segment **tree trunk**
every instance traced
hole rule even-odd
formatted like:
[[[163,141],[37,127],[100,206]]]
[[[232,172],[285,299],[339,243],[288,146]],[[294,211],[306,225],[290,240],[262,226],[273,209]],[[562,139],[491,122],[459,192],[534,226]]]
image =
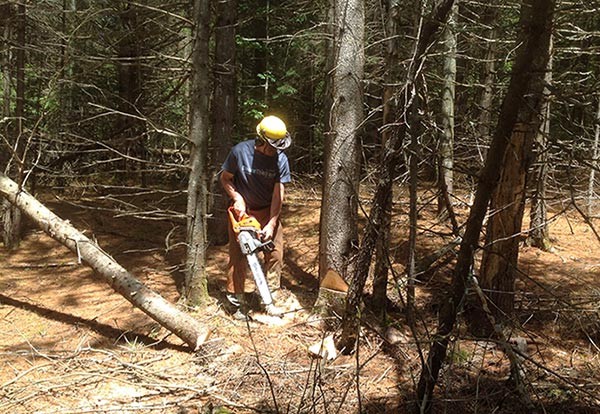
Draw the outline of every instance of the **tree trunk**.
[[[397,102],[398,98],[396,94],[398,88],[394,86],[401,80],[398,73],[399,65],[399,57],[398,22],[400,15],[400,0],[387,0],[387,17],[386,28],[387,48],[385,82],[383,93],[383,118],[381,151],[383,152],[394,130],[392,126],[395,120]],[[382,221],[376,247],[376,255],[373,285],[373,309],[385,318],[387,304],[387,293],[389,266],[390,261],[389,254],[391,217],[393,202],[393,188],[391,185],[387,197],[383,202]]]
[[[406,300],[406,313],[408,322],[413,326],[414,322],[415,289],[416,277],[416,250],[417,236],[418,214],[418,165],[419,141],[423,132],[422,117],[420,113],[422,106],[421,97],[419,92],[422,91],[422,80],[420,77],[415,80],[415,85],[416,93],[409,112],[410,128],[408,129],[410,138],[410,142],[408,146],[409,172],[409,228],[408,251],[408,260],[406,268],[407,283]]]
[[[19,186],[0,172],[0,194],[12,204],[22,210],[33,222],[50,236],[77,254],[79,259],[89,266],[100,276],[117,292],[122,295],[131,303],[180,338],[195,351],[209,337],[209,331],[188,314],[181,312],[159,295],[144,285],[92,241],[76,229],[67,221],[61,219],[25,191],[19,190]]]
[[[3,132],[5,137],[10,137],[10,124],[9,120],[11,116],[11,55],[11,50],[10,46],[11,42],[11,10],[10,3],[0,4],[0,21],[2,25],[2,50],[0,56],[0,65],[2,80],[2,89],[3,93],[2,100],[2,117],[6,120],[3,124]],[[0,171],[9,172],[3,170],[7,167],[10,156],[9,148],[5,148],[6,142],[0,143]]]
[[[17,178],[18,184],[23,186],[25,162],[24,158],[25,154],[24,119],[25,115],[25,69],[26,25],[26,8],[25,3],[19,3],[16,8],[15,28],[16,34],[16,46],[14,50],[16,65],[16,97],[14,118],[14,122],[15,127],[9,131],[11,135],[15,137],[12,149],[12,155],[8,162],[5,170],[7,173],[14,172]],[[2,221],[4,246],[8,249],[14,249],[18,248],[21,238],[22,227],[21,212],[15,206],[9,205],[5,205]],[[8,110],[10,113],[10,101]],[[7,25],[11,25],[8,20]]]
[[[356,264],[353,272],[348,294],[345,313],[342,322],[342,333],[336,346],[348,354],[353,351],[359,334],[359,308],[362,298],[362,293],[368,274],[371,258],[382,223],[385,200],[391,190],[392,180],[400,159],[402,144],[407,127],[404,121],[398,130],[386,144],[381,155],[381,159],[377,174],[378,180],[369,217],[357,255]],[[407,97],[399,113],[402,118],[405,113],[412,113],[417,92],[415,82],[421,71],[427,50],[435,40],[435,35],[440,25],[447,20],[448,15],[453,4],[453,0],[446,0],[437,6],[424,24],[415,47],[414,58],[410,64],[406,79],[405,88],[400,95]]]
[[[488,40],[485,44],[484,61],[484,67],[482,77],[483,90],[479,102],[480,109],[478,127],[478,134],[482,142],[478,147],[481,163],[485,160],[487,154],[485,149],[491,138],[493,105],[495,93],[494,88],[496,80],[496,71],[495,64],[496,54],[497,20],[498,14],[496,5],[488,6],[483,18],[483,24],[489,27],[488,34]]]
[[[220,245],[226,244],[228,240],[228,223],[226,213],[228,202],[227,197],[219,183],[219,172],[233,141],[235,118],[237,109],[236,72],[236,46],[237,0],[220,0],[216,6],[217,20],[215,30],[215,53],[214,88],[212,106],[212,124],[211,155],[212,161],[210,189],[210,218],[208,222],[208,231],[209,239],[213,244]]]
[[[210,92],[209,83],[208,51],[209,45],[209,0],[194,0],[194,15],[195,29],[193,39],[193,48],[191,53],[190,116],[190,129],[189,133],[191,146],[190,163],[190,173],[188,185],[187,214],[187,258],[184,288],[184,298],[189,306],[200,306],[208,301],[207,279],[206,272],[206,251],[207,247],[206,232],[207,188],[207,172],[208,122],[209,96]]]
[[[600,98],[599,96],[597,111],[595,121],[596,122],[595,129],[595,133],[593,151],[593,157],[588,186],[588,215],[593,217],[594,213],[594,206],[596,198],[595,191],[595,180],[596,182],[595,174],[600,165],[599,159],[600,155]]]
[[[320,281],[331,270],[345,278],[347,274],[350,260],[357,248],[357,234],[358,184],[360,169],[360,158],[358,134],[363,118],[363,99],[362,86],[364,59],[364,6],[362,0],[334,0],[333,27],[334,33],[332,87],[332,107],[330,111],[330,131],[326,139],[325,156],[325,168],[322,199],[320,239],[320,260],[319,267]]]
[[[521,39],[507,92],[503,102],[497,127],[495,131],[484,167],[479,178],[473,206],[470,211],[453,275],[451,295],[446,299],[440,310],[438,326],[424,367],[421,372],[417,390],[417,396],[419,403],[419,412],[428,414],[431,410],[433,392],[440,370],[445,359],[447,348],[466,289],[473,262],[473,255],[479,243],[480,232],[490,199],[500,178],[502,167],[502,161],[520,113],[529,103],[524,98],[530,92],[535,92],[532,88],[534,77],[544,72],[547,64],[548,47],[552,25],[552,20],[555,4],[553,0],[525,0],[521,10]],[[539,100],[542,90],[540,89],[535,95]]]
[[[510,318],[513,314],[514,302],[514,285],[516,280],[518,252],[526,195],[527,172],[533,156],[531,148],[536,130],[531,125],[518,124],[513,132],[510,142],[503,159],[501,176],[496,189],[491,199],[491,215],[487,226],[486,239],[480,273],[480,285],[483,291],[487,293],[488,301],[494,305],[489,307],[496,322],[500,323]],[[474,308],[470,309],[467,316],[472,333],[478,336],[487,337],[494,332],[494,327],[490,326],[487,315],[479,305]]]
[[[440,187],[440,194],[438,197],[438,214],[442,214],[448,207],[446,202],[452,200],[443,193],[453,194],[453,166],[454,126],[455,122],[454,117],[456,74],[456,52],[457,46],[456,19],[458,15],[458,4],[456,3],[453,8],[447,24],[443,32],[443,40],[445,51],[443,72],[444,78],[441,101],[442,101],[441,112],[442,117],[440,138],[438,150],[438,179]]]
[[[143,159],[145,155],[145,146],[144,139],[146,135],[146,123],[139,117],[139,113],[143,111],[144,102],[142,81],[143,77],[141,60],[143,56],[143,41],[144,23],[140,17],[139,7],[127,1],[124,10],[120,10],[121,23],[124,33],[118,43],[118,79],[120,103],[118,108],[125,114],[130,114],[135,116],[120,115],[117,124],[117,134],[122,135],[123,149],[124,154]],[[140,168],[139,178],[142,186],[146,185],[146,176],[143,167],[138,166],[137,162],[124,157],[123,162],[124,170],[128,172],[123,178],[124,183],[131,179],[131,173]]]
[[[542,103],[541,113],[543,118],[539,129],[536,134],[534,141],[535,149],[537,153],[536,160],[536,166],[533,172],[533,182],[535,186],[531,199],[530,221],[529,232],[527,241],[529,245],[536,247],[545,251],[550,250],[551,244],[548,224],[547,219],[546,188],[549,158],[547,148],[550,132],[550,90],[544,87],[544,99]],[[545,84],[551,84],[552,80],[552,52],[551,50],[545,80]]]

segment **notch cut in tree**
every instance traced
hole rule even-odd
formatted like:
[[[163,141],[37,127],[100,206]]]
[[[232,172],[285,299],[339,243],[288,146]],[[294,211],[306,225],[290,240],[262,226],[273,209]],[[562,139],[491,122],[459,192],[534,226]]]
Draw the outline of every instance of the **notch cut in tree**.
[[[179,310],[161,296],[147,287],[102,250],[99,246],[79,231],[67,221],[60,218],[5,175],[0,172],[0,195],[4,196],[10,203],[17,207],[48,235],[68,248],[107,282],[114,290],[165,328],[175,334],[195,351],[207,340],[210,332],[195,319],[191,316]]]

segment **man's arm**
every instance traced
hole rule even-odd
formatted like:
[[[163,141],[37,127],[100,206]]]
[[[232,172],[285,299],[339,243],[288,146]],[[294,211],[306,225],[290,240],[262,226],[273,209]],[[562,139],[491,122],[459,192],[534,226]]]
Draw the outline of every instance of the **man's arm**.
[[[275,183],[274,189],[271,202],[270,211],[270,217],[269,221],[266,226],[263,227],[262,233],[264,239],[271,239],[279,219],[282,208],[284,197],[284,184],[280,183]]]
[[[240,193],[236,189],[234,183],[234,175],[226,170],[223,170],[220,175],[220,181],[223,188],[231,200],[233,200],[233,207],[234,211],[239,217],[246,212],[246,204],[243,198]]]

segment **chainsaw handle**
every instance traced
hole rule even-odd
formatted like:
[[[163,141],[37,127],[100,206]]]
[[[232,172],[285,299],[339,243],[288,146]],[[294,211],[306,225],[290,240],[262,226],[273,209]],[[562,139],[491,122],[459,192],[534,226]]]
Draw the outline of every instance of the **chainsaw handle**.
[[[267,252],[272,252],[275,248],[275,246],[273,240],[267,240],[266,242],[262,243],[260,249],[261,249]]]
[[[238,218],[236,218],[235,210],[230,206],[227,211],[228,211],[229,218],[233,229],[236,234],[238,234],[242,228],[245,229],[251,229],[258,233],[261,230],[261,226],[257,219],[245,213]]]

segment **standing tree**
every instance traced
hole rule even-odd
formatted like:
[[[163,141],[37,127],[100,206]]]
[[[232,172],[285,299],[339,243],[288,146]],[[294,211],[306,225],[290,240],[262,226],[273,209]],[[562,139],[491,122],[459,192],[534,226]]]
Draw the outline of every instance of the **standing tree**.
[[[208,233],[210,241],[218,245],[226,244],[228,236],[226,210],[228,201],[218,182],[218,173],[231,145],[236,117],[237,105],[236,76],[236,42],[237,0],[222,0],[217,2],[216,12],[215,43],[214,89],[211,112],[212,118],[212,135],[210,152],[211,156],[210,209],[210,218],[208,222]]]
[[[458,15],[458,2],[453,8],[447,24],[443,32],[443,41],[445,52],[443,70],[443,81],[441,103],[441,130],[439,135],[438,156],[438,181],[441,193],[438,199],[438,213],[440,214],[449,207],[447,203],[451,201],[447,194],[452,194],[453,190],[453,158],[454,136],[454,125],[456,70],[457,36],[456,29],[456,19]]]
[[[331,107],[329,111],[329,130],[325,146],[325,167],[322,197],[319,274],[322,282],[327,274],[345,278],[349,271],[349,265],[357,247],[357,231],[358,187],[360,168],[360,153],[358,133],[363,121],[363,97],[362,86],[364,66],[364,5],[362,0],[332,0],[333,62],[331,77]]]
[[[549,163],[548,150],[548,146],[550,131],[550,119],[551,109],[549,88],[545,86],[544,90],[543,101],[541,104],[541,114],[542,118],[541,127],[537,130],[534,141],[534,148],[537,160],[533,173],[533,183],[534,187],[531,199],[530,221],[528,239],[528,243],[533,246],[541,249],[547,251],[551,248],[551,244],[547,216],[546,193]],[[552,81],[552,51],[551,49],[548,64],[548,69],[545,78],[545,84],[550,85]]]
[[[24,185],[24,177],[26,146],[26,137],[24,133],[25,113],[25,59],[26,37],[26,7],[24,2],[20,2],[16,6],[14,29],[16,40],[14,49],[16,77],[15,104],[14,117],[11,123],[15,127],[7,128],[7,142],[11,147],[9,151],[10,156],[4,172],[14,174],[16,180],[20,186]],[[17,248],[21,239],[21,212],[15,205],[5,204],[2,220],[3,228],[3,238],[5,247],[9,249]],[[6,83],[5,98],[5,108],[10,115],[10,70],[8,65],[5,74]],[[6,44],[11,43],[10,37],[12,33],[11,26],[11,19],[7,16],[5,24]],[[10,15],[10,2],[7,6]]]
[[[387,0],[386,5],[387,10],[386,19],[385,34],[387,46],[386,53],[383,98],[382,148],[386,147],[387,143],[392,139],[392,134],[397,131],[393,126],[395,119],[398,98],[397,93],[397,84],[400,78],[399,72],[399,46],[400,4],[400,0]],[[382,223],[377,241],[373,286],[373,308],[383,316],[387,307],[387,291],[389,267],[390,228],[393,203],[393,187],[391,187],[384,202],[382,214]]]
[[[201,306],[208,298],[206,271],[206,252],[207,248],[206,231],[207,191],[207,155],[209,124],[208,120],[209,100],[209,25],[210,9],[208,0],[193,0],[193,42],[191,54],[190,107],[190,123],[189,138],[191,146],[190,157],[190,169],[188,185],[187,214],[187,256],[184,295],[187,304],[191,306]]]
[[[593,157],[588,184],[588,215],[593,215],[593,210],[594,202],[596,198],[595,185],[596,187],[596,171],[599,170],[600,164],[599,158],[600,156],[600,96],[598,96],[597,111],[596,110],[594,133],[593,150]]]

